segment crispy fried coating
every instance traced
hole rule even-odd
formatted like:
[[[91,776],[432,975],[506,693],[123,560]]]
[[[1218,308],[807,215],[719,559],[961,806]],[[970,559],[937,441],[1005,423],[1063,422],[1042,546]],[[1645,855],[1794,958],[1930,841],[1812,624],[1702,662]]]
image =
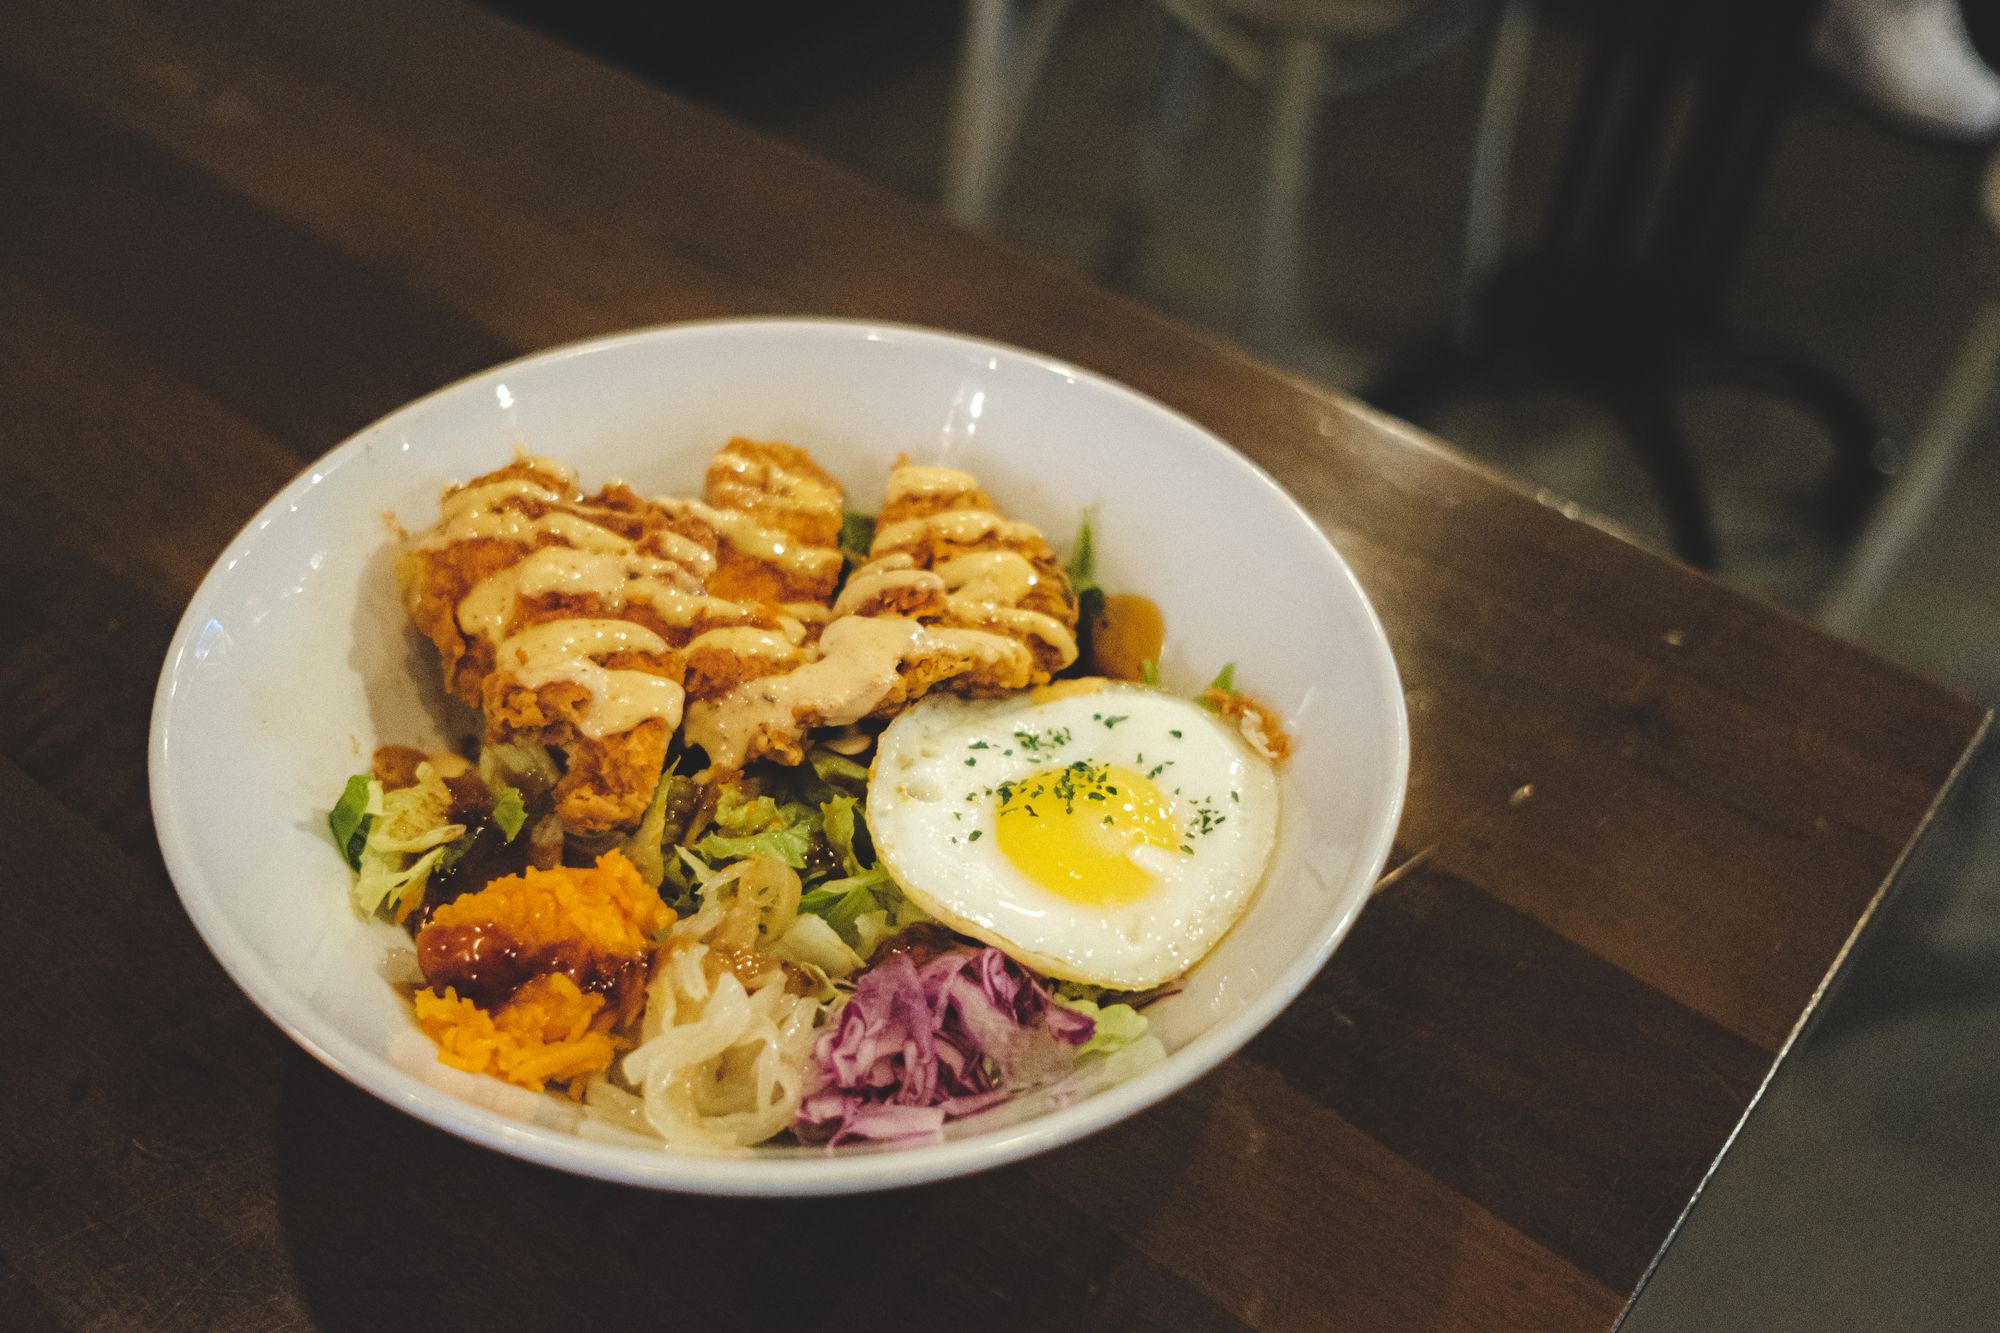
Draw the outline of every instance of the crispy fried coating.
[[[714,568],[716,539],[705,526],[668,513],[617,484],[585,497],[569,470],[546,460],[523,458],[445,493],[439,524],[407,547],[398,570],[411,620],[437,646],[448,689],[483,711],[488,742],[552,746],[567,752],[568,769],[554,793],[557,812],[572,829],[603,831],[638,819],[650,797],[681,710],[684,666],[679,647],[690,631],[682,615]]]
[[[800,449],[738,439],[721,449],[708,470],[706,501],[646,500],[617,483],[585,496],[569,468],[527,457],[445,492],[438,525],[408,545],[397,569],[411,619],[438,650],[447,689],[483,711],[488,742],[551,746],[563,752],[568,764],[554,792],[556,811],[571,830],[597,832],[631,824],[644,814],[687,697],[716,696],[802,662],[838,575],[842,498],[837,484]]]
[[[746,683],[724,695],[692,702],[687,717],[687,740],[704,748],[714,766],[731,769],[758,758],[799,763],[809,729],[895,713],[935,686],[970,694],[998,694],[1045,682],[1075,658],[1076,597],[1046,541],[1031,525],[1004,519],[972,477],[960,471],[899,463],[893,472],[868,563],[850,574],[812,657],[787,673]]]
[[[753,679],[786,672],[807,659],[810,645],[831,615],[830,602],[843,563],[838,549],[844,498],[836,481],[803,450],[785,443],[753,441],[737,436],[716,453],[706,472],[703,501],[660,501],[670,511],[707,526],[716,537],[717,565],[706,586],[709,595],[744,609],[736,619],[704,628],[687,646],[686,685],[690,699],[715,698]]]
[[[718,451],[706,472],[703,501],[662,501],[672,511],[708,524],[718,536],[717,567],[709,582],[709,592],[718,597],[750,604],[823,606],[831,600],[842,566],[838,548],[844,500],[838,484],[805,451],[784,443],[751,441],[738,436]]]
[[[1075,660],[1076,595],[1045,537],[1029,523],[1007,520],[970,475],[953,469],[916,466],[901,459],[892,473],[868,564],[851,578],[852,603],[844,592],[836,610],[849,614],[902,614],[935,626],[985,631],[1011,638],[1028,651],[1028,664],[1003,656],[983,658],[969,667],[906,665],[962,694],[995,694],[1040,684]],[[879,594],[868,580],[869,571],[918,570],[934,577],[887,582]]]

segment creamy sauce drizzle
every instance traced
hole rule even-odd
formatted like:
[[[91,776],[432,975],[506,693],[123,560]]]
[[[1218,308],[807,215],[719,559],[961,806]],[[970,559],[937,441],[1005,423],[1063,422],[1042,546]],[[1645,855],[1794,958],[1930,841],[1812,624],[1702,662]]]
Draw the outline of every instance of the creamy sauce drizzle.
[[[807,622],[824,622],[830,609],[814,602],[785,607],[784,613],[708,595],[703,590],[717,563],[713,552],[696,540],[653,526],[640,541],[629,540],[607,522],[629,522],[631,515],[576,499],[575,473],[560,464],[527,458],[536,475],[503,477],[459,489],[443,497],[440,524],[418,544],[433,551],[470,538],[502,538],[530,547],[512,565],[483,578],[455,608],[459,630],[496,644],[495,668],[529,690],[559,682],[575,683],[592,696],[578,712],[577,728],[592,740],[614,735],[655,717],[677,727],[686,699],[680,683],[649,671],[607,668],[594,659],[624,650],[665,656],[694,625],[708,627],[684,645],[755,659],[796,659],[808,637]],[[792,570],[823,569],[840,561],[838,551],[803,548],[746,514],[693,501],[660,501],[668,514],[691,513],[746,553]],[[759,481],[783,493],[798,511],[840,511],[840,495],[815,479],[725,451],[724,457],[749,485]],[[550,619],[509,634],[521,599],[551,594],[595,597],[602,617]],[[642,624],[612,617],[636,604],[649,608],[669,630],[667,638]],[[543,510],[529,513],[521,501]]]
[[[727,651],[739,657],[768,658],[789,658],[797,655],[799,643],[803,640],[802,626],[796,634],[781,630],[745,625],[713,628],[695,636],[686,646],[688,652],[704,649]]]
[[[618,610],[636,601],[652,607],[668,625],[686,626],[704,612],[721,617],[741,613],[737,604],[700,595],[701,579],[681,566],[634,552],[620,554],[551,545],[531,551],[517,563],[480,581],[459,604],[457,615],[461,630],[497,642],[513,615],[517,599],[552,594],[596,595],[607,609]]]
[[[957,545],[971,545],[994,537],[1004,543],[1039,541],[1042,535],[1031,525],[1004,519],[989,511],[978,509],[956,509],[890,523],[878,529],[871,548],[871,557],[878,557],[917,545],[927,536],[936,536]]]
[[[668,650],[663,638],[631,621],[575,618],[537,624],[509,637],[498,648],[499,667],[507,672],[529,690],[560,682],[572,682],[589,691],[592,699],[580,710],[577,728],[593,740],[627,731],[649,719],[660,718],[670,730],[679,723],[685,693],[673,680],[641,670],[608,668],[591,659],[620,652],[663,654]]]
[[[664,498],[655,502],[670,512],[688,514],[711,526],[737,550],[759,561],[770,564],[796,578],[805,579],[824,577],[838,569],[842,557],[837,549],[800,543],[783,531],[767,526],[751,514],[737,510],[717,508],[700,501]]]
[[[887,501],[891,504],[904,499],[968,493],[978,489],[978,481],[970,473],[943,467],[905,464],[892,470],[887,491]]]
[[[786,673],[749,681],[716,700],[697,701],[687,709],[686,740],[705,749],[712,764],[725,768],[740,768],[758,738],[791,733],[803,717],[816,726],[841,726],[860,720],[886,699],[898,683],[904,659],[933,652],[969,657],[984,663],[1007,662],[1026,667],[1027,649],[1010,637],[979,630],[925,626],[907,618],[854,616],[833,620],[820,639],[821,656]]]
[[[608,519],[621,516],[618,511],[589,506],[533,477],[509,477],[463,489],[447,496],[441,504],[441,524],[420,543],[420,548],[434,550],[475,537],[500,538],[534,545],[542,536],[552,536],[576,548],[606,554],[638,553],[638,545],[602,523],[593,520],[593,515]],[[647,539],[664,550],[670,559],[701,578],[714,569],[714,556],[697,541],[664,529],[650,532]],[[498,507],[509,498],[531,499],[552,507],[535,516],[517,507]]]
[[[724,492],[737,491],[758,504],[821,517],[838,516],[843,506],[840,491],[816,475],[785,467],[781,462],[768,456],[749,453],[739,448],[734,440],[710,462],[710,486]]]
[[[917,568],[913,557],[901,551],[880,557],[852,573],[833,607],[836,615],[852,614],[876,599],[903,588],[943,591],[949,618],[962,624],[996,628],[1041,639],[1067,660],[1074,658],[1077,648],[1074,632],[1058,618],[1017,606],[1040,581],[1030,560],[1017,552],[1006,550],[968,552],[939,563],[932,571]]]

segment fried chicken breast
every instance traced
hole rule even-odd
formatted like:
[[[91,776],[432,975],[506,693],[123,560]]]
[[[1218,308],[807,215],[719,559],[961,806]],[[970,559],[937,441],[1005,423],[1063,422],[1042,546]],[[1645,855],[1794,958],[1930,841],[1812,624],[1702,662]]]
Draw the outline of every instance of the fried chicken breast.
[[[550,746],[564,753],[566,770],[554,793],[556,811],[571,830],[594,833],[629,825],[641,817],[659,778],[687,696],[711,697],[802,662],[839,576],[840,489],[806,454],[789,446],[733,440],[711,462],[705,501],[645,500],[618,483],[586,497],[569,468],[527,457],[445,492],[439,525],[410,544],[398,566],[411,619],[438,649],[447,689],[483,711],[487,742]]]
[[[799,763],[808,730],[893,713],[939,684],[966,694],[995,694],[1042,683],[1076,658],[1076,597],[1045,539],[1032,525],[1003,518],[973,477],[961,471],[903,463],[893,470],[868,563],[850,574],[810,660],[689,705],[685,739],[703,748],[714,766],[727,769],[761,758]]]

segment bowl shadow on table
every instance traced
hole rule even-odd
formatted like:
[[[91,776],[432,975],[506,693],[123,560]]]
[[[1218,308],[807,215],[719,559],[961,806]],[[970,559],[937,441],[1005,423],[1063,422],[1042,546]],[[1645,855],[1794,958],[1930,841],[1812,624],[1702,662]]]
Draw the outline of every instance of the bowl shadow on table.
[[[278,1179],[281,1225],[302,1297],[321,1330],[415,1326],[542,1330],[671,1318],[677,1327],[731,1329],[846,1327],[933,1310],[956,1325],[1027,1328],[1074,1322],[1082,1312],[1103,1326],[1235,1328],[1174,1279],[1123,1246],[1116,1232],[1039,1183],[1036,1163],[1024,1163],[965,1179],[881,1194],[817,1199],[722,1199],[654,1192],[575,1177],[489,1152],[404,1116],[294,1051],[286,1059],[279,1116]],[[1138,1229],[1174,1186],[1172,1175],[1135,1182],[1117,1199],[1122,1224]],[[1065,1152],[1119,1151],[1117,1136],[1146,1133],[1142,1118]]]

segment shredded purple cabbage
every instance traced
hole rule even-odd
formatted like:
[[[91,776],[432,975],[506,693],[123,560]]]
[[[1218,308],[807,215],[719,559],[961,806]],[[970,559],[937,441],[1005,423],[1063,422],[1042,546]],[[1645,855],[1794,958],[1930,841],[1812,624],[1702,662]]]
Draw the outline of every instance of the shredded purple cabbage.
[[[1074,1064],[1074,1050],[1093,1036],[1095,1019],[1053,1001],[1040,980],[991,948],[946,951],[919,963],[898,952],[864,971],[834,1027],[819,1037],[813,1046],[814,1082],[799,1110],[798,1125],[812,1138],[830,1135],[831,1145],[850,1139],[905,1139],[935,1135],[947,1120],[972,1114],[1060,1076]]]

